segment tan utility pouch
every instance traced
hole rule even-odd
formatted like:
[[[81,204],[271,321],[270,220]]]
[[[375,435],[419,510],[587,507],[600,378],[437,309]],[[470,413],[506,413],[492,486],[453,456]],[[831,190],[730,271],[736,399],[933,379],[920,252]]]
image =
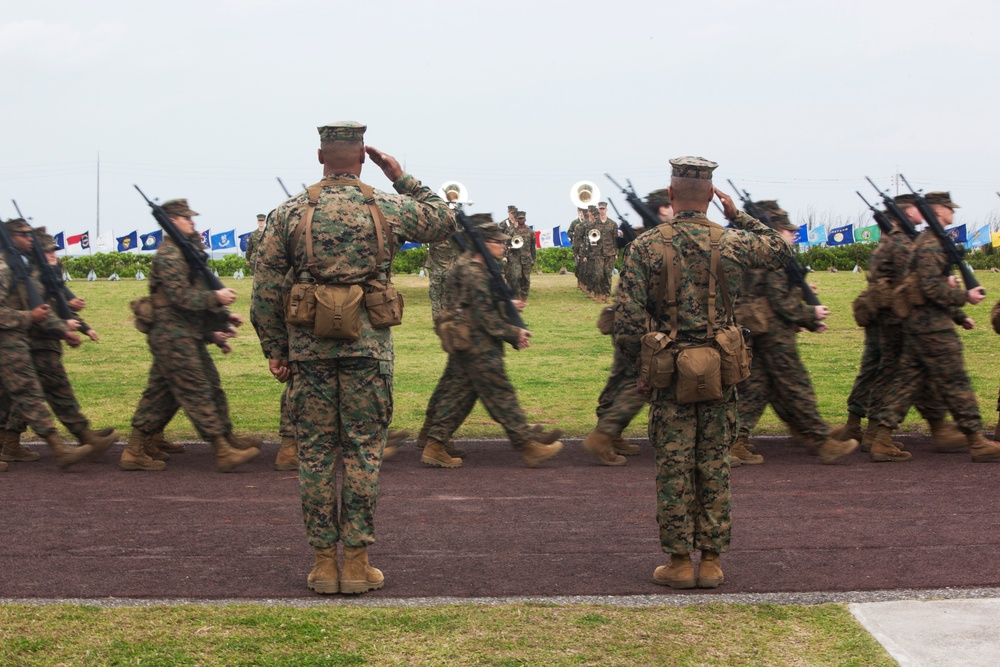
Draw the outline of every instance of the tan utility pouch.
[[[710,344],[699,346],[682,348],[678,353],[676,359],[677,384],[676,393],[676,401],[681,404],[718,400],[723,396],[720,351]]]
[[[754,297],[738,300],[735,310],[735,319],[743,326],[750,330],[752,335],[767,334],[770,330],[770,323],[773,312],[765,297]]]
[[[435,330],[441,341],[442,349],[449,354],[470,349],[472,344],[471,333],[471,327],[466,323],[463,314],[446,311],[435,324]]]
[[[733,325],[729,325],[718,330],[714,341],[720,352],[721,374],[721,381],[724,386],[737,384],[750,377],[752,357],[751,349],[745,343],[742,332],[741,327]]]
[[[364,292],[360,285],[317,285],[315,292],[316,313],[313,333],[316,337],[353,340],[359,338],[361,333],[361,304]]]
[[[606,335],[611,335],[614,327],[614,308],[610,306],[603,308],[597,320],[597,327],[601,334]]]
[[[994,306],[991,312],[991,323],[994,330],[997,334],[1000,334],[1000,300]]]
[[[316,293],[317,285],[313,283],[294,283],[285,299],[285,321],[289,324],[301,327],[313,327],[316,319]]]
[[[134,316],[134,322],[135,328],[144,334],[148,334],[151,330],[154,322],[154,308],[152,296],[145,296],[131,301],[130,306]]]
[[[670,386],[675,372],[675,360],[676,350],[673,346],[673,340],[666,334],[662,332],[649,332],[641,337],[640,365],[638,377],[642,383],[656,389],[663,389]]]
[[[877,307],[872,303],[877,297],[871,285],[858,295],[852,303],[852,310],[855,322],[860,327],[868,327],[875,319],[877,312]]]
[[[894,314],[898,317],[904,319],[908,317],[913,307],[924,305],[925,299],[919,288],[917,275],[911,273],[906,276],[902,283],[893,290],[893,296],[892,309]]]
[[[892,307],[894,300],[894,296],[892,284],[890,279],[883,277],[870,284],[869,289],[872,293],[871,302],[874,310],[884,309]]]
[[[383,282],[376,280],[372,280],[365,285],[364,306],[373,328],[380,329],[399,325],[402,321],[403,309],[403,298],[391,281]]]

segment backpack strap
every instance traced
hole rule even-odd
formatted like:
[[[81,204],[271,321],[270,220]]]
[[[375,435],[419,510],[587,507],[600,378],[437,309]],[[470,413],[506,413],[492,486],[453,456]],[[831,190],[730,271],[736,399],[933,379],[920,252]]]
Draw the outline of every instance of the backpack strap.
[[[656,316],[657,322],[661,321],[662,309],[664,302],[665,291],[669,292],[671,300],[667,304],[670,314],[670,328],[669,339],[676,339],[678,324],[677,290],[675,272],[671,270],[676,254],[672,244],[674,233],[673,225],[665,224],[657,227],[658,231],[664,239],[664,255],[656,297]]]

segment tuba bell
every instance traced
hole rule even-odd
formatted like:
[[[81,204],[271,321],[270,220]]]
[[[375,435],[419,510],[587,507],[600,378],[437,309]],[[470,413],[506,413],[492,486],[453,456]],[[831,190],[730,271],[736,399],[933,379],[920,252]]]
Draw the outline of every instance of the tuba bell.
[[[455,208],[459,206],[472,204],[468,197],[468,192],[464,185],[457,181],[446,181],[439,189],[437,193],[439,197],[449,204],[450,208]]]
[[[600,242],[601,238],[601,233],[599,229],[593,228],[588,233],[588,240],[590,245],[595,245]]]
[[[572,203],[578,208],[586,208],[591,205],[595,205],[600,198],[600,191],[594,182],[587,181],[579,181],[572,186],[570,194]]]
[[[524,245],[524,238],[520,236],[516,236],[511,239],[510,244],[511,248],[516,250],[522,248]]]

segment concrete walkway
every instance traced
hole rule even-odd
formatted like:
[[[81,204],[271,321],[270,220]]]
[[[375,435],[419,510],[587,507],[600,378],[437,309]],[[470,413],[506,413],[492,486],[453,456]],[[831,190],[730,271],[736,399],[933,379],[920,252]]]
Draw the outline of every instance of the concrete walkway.
[[[1000,599],[986,599],[916,600],[849,604],[849,609],[854,616],[886,649],[902,667],[975,666],[992,666],[1000,664],[1000,637],[997,620],[1000,616]]]

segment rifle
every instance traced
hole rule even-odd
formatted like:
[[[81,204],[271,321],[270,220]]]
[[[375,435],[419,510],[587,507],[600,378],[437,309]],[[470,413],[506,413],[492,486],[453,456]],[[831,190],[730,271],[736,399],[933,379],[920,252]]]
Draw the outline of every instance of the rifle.
[[[523,329],[527,328],[513,302],[513,295],[493,257],[489,252],[481,235],[461,209],[455,209],[455,217],[471,240],[474,250],[482,256],[491,277],[491,291],[496,301],[501,303],[507,316],[508,321],[515,326]],[[464,240],[458,242],[461,247]]]
[[[280,177],[276,177],[279,184],[284,192],[286,196],[289,200],[292,196],[284,184]]]
[[[91,328],[69,307],[68,300],[76,296],[71,294],[67,298],[65,283],[56,268],[49,265],[37,234],[33,228],[31,234],[33,238],[31,257],[39,272],[39,278],[44,287],[46,296],[55,301],[55,310],[59,318],[65,320],[76,319],[80,324],[79,331],[85,335]],[[11,199],[14,207],[19,217],[26,220],[15,200]]]
[[[818,298],[806,280],[806,272],[794,257],[785,264],[785,271],[790,284],[800,286],[805,302],[812,306],[822,305]],[[769,227],[774,228],[767,216],[754,205],[748,191],[738,189],[732,181],[728,180],[730,185],[742,202],[746,213]]]
[[[13,274],[13,283],[20,283],[24,286],[28,302],[28,310],[32,310],[45,304],[34,283],[24,263],[23,257],[13,241],[5,224],[0,223],[0,249],[5,255],[6,262]]]
[[[951,265],[957,266],[961,274],[967,290],[971,290],[980,287],[972,272],[971,268],[963,260],[964,250],[957,247],[952,239],[944,229],[930,205],[922,194],[914,190],[902,174],[899,175],[907,187],[916,197],[915,205],[931,230],[940,242],[949,264],[949,270]]]
[[[883,234],[889,234],[893,229],[892,223],[884,213],[877,209],[864,198],[858,190],[856,193],[869,208],[872,212],[875,220]]]
[[[628,188],[623,187],[613,179],[607,172],[604,176],[609,179],[622,193],[625,196],[626,200],[639,215],[643,223],[644,229],[653,229],[662,224],[657,213],[651,210],[648,205],[641,200],[636,193],[634,187],[629,179],[626,179]]]
[[[638,237],[634,229],[619,211],[613,201],[609,199],[609,203],[614,211],[620,222],[619,229],[621,233],[621,237],[616,239],[616,244],[619,248],[624,247],[634,241]]]
[[[907,235],[912,240],[916,238],[918,233],[913,224],[894,200],[888,193],[880,190],[869,177],[865,176],[866,179],[879,194],[882,198],[887,211],[889,211],[898,221],[899,226]]]

